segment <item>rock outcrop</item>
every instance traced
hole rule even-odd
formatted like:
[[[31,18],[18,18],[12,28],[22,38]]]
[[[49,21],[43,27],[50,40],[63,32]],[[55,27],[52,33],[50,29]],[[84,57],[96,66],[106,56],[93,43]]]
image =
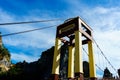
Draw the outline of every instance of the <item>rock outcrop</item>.
[[[0,73],[3,72],[8,71],[11,65],[10,57],[10,53],[9,52],[4,46],[2,42],[2,38],[0,34]]]

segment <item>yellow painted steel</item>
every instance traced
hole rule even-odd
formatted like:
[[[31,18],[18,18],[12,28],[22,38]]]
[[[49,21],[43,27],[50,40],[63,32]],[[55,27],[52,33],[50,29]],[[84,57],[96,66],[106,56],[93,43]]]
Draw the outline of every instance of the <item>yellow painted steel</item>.
[[[92,41],[88,41],[88,47],[89,59],[89,63],[90,73],[90,77],[91,77],[94,78],[92,77],[96,78],[96,71],[94,58],[93,49]]]
[[[83,79],[83,77],[80,77],[83,76],[83,68],[82,53],[82,37],[83,35],[86,39],[87,40],[89,38],[91,40],[92,37],[90,33],[91,33],[91,30],[87,24],[86,24],[79,19],[80,20],[76,20],[80,22],[78,22],[79,26],[76,27],[78,27],[77,31],[75,31],[76,29],[74,30],[75,32],[74,31],[75,37],[75,46],[70,45],[69,48],[68,64],[68,78],[74,78],[74,73],[76,73],[76,76],[80,76],[78,79],[79,80]],[[72,34],[70,33],[67,34],[67,35],[63,33],[75,28],[76,26],[76,22],[74,25],[74,23],[70,25],[65,27],[63,26],[65,28],[60,28],[60,30],[58,28],[57,32],[59,30],[59,35],[57,35],[56,41],[55,43],[54,56],[53,61],[52,74],[57,74],[59,75],[60,59],[60,55],[61,41],[59,37],[58,39],[58,36],[62,34],[64,34],[66,36],[69,34],[70,35],[74,34],[73,33],[72,31]],[[87,42],[88,46],[89,60],[90,76],[90,78],[96,78],[96,71],[94,58],[93,49],[92,41],[89,41]],[[84,28],[88,30],[88,32],[87,32],[83,30],[82,31],[81,25],[82,24]],[[78,75],[79,74],[81,75]]]
[[[75,48],[73,46],[69,46],[69,50],[68,59],[68,78],[74,78],[74,58]]]
[[[55,47],[54,52],[53,65],[52,70],[52,74],[59,74],[59,70],[60,62],[60,52],[61,44],[61,40],[58,38],[56,38]]]
[[[81,39],[82,35],[79,31],[75,31],[75,73],[83,73],[83,69],[82,56],[82,37]]]

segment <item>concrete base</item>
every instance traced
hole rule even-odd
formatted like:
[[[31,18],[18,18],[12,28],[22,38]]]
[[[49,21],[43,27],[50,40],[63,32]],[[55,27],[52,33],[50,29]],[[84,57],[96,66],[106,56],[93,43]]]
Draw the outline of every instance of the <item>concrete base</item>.
[[[95,77],[91,77],[90,80],[97,80],[97,78]]]
[[[75,79],[84,80],[84,78],[83,73],[78,72],[80,73],[75,73]]]
[[[76,80],[73,78],[68,78],[68,80]]]
[[[68,80],[76,80],[73,78],[68,78]]]
[[[59,75],[57,74],[52,74],[49,80],[58,80],[59,79]]]

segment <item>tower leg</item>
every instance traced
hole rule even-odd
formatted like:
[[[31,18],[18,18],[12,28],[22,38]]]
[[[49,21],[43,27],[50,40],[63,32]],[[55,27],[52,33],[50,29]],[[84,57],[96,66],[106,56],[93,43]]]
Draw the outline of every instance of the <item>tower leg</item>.
[[[59,73],[60,59],[60,54],[61,40],[58,38],[56,38],[55,46],[54,53],[53,64],[52,71],[51,80],[58,80],[59,78]]]
[[[75,31],[75,77],[77,77],[81,80],[83,80],[83,69],[82,56],[82,37],[81,39],[82,34],[78,31]]]
[[[72,80],[74,77],[74,47],[73,46],[69,46],[69,50],[68,61],[68,80]]]
[[[93,52],[93,48],[92,41],[88,41],[88,47],[89,59],[89,63],[90,75],[90,80],[96,80],[96,70],[95,65]]]

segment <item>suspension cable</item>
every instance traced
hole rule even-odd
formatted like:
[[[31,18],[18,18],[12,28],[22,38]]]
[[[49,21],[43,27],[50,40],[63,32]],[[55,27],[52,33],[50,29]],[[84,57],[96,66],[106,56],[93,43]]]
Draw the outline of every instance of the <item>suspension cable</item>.
[[[0,35],[3,37],[14,35],[25,33],[31,32],[39,30],[41,30],[54,27],[55,26],[56,26],[58,25],[53,25],[53,26],[49,26],[40,28],[28,30],[19,32],[12,33]]]
[[[95,64],[97,68],[103,72],[105,72],[96,64]]]
[[[108,63],[113,69],[116,73],[116,70],[111,63],[107,58],[99,46],[95,40],[96,39],[93,39],[97,47],[100,51],[101,53],[104,57]]]
[[[95,64],[97,68],[98,66],[98,70],[99,68],[103,73],[104,71],[96,64]],[[85,53],[89,56],[87,52],[84,48],[82,48]]]
[[[56,21],[63,20],[61,19],[54,19],[50,20],[43,20],[33,21],[19,22],[5,23],[0,23],[0,27],[2,25],[10,25],[21,24],[25,24],[36,23],[45,22]],[[50,28],[55,26],[56,25],[52,26],[51,26],[40,28],[30,30],[18,32],[8,34],[0,35],[3,37],[13,35],[25,33],[34,31],[39,30]],[[106,60],[110,65],[113,69],[113,70],[117,71],[116,70],[111,63],[107,58],[99,46],[95,40],[94,38],[93,40],[95,43],[97,47],[100,51],[102,55],[103,55]],[[84,51],[85,51],[84,47],[83,50]],[[88,53],[87,55],[89,56]]]
[[[0,23],[0,26],[3,25],[1,26],[6,25],[10,25],[23,24],[28,24],[35,23],[46,22],[57,21],[64,20],[62,19],[51,19],[49,20],[44,20],[32,21],[19,22],[14,22],[4,23]]]

